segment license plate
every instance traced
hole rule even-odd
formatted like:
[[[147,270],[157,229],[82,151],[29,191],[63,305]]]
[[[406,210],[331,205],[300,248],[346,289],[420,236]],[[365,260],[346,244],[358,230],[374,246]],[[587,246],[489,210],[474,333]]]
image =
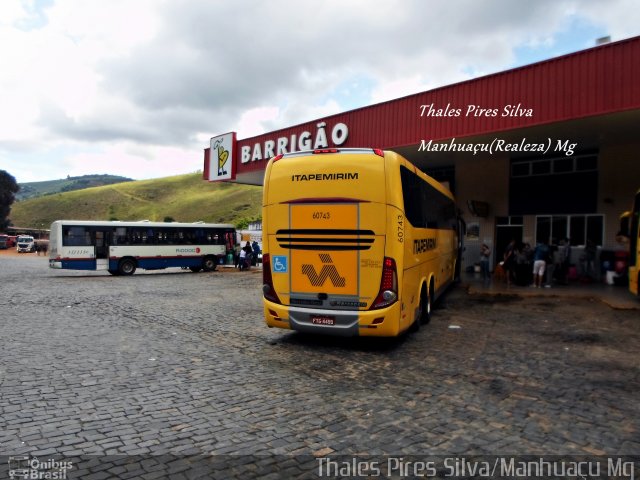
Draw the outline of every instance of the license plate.
[[[317,325],[326,325],[331,326],[335,325],[335,317],[329,316],[311,316],[311,320],[312,324]]]

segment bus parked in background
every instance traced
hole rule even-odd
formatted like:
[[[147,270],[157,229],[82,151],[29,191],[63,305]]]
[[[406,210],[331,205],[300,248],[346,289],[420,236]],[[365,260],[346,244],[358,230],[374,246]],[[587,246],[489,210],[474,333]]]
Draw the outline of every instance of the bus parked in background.
[[[93,270],[105,270],[114,275],[131,275],[138,269],[155,270],[173,267],[188,268],[194,272],[215,270],[217,265],[223,262],[226,253],[232,249],[236,240],[235,227],[229,224],[181,223],[99,221],[86,221],[60,220],[52,223],[50,232],[49,251],[49,267],[60,269]]]
[[[628,238],[629,242],[628,270],[629,280],[629,289],[631,293],[637,296],[640,294],[639,290],[640,278],[640,190],[636,193],[631,210],[622,214],[620,220],[620,234]]]
[[[11,248],[15,246],[15,242],[14,237],[12,237],[6,234],[0,234],[0,249],[6,249]]]
[[[417,329],[429,320],[433,303],[454,280],[460,259],[460,239],[456,205],[450,191],[395,152],[374,149],[326,149],[279,155],[270,160],[265,173],[263,197],[263,288],[265,320],[268,326],[345,336],[395,336],[409,329]]]

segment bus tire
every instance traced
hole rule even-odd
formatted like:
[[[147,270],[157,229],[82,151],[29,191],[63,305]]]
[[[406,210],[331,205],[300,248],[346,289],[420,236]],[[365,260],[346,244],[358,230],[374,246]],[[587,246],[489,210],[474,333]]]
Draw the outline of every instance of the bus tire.
[[[216,270],[217,264],[217,260],[215,256],[209,255],[203,259],[202,266],[203,270],[207,272],[214,271]]]
[[[132,275],[136,270],[137,266],[135,260],[131,258],[126,258],[119,261],[118,271],[120,275]]]
[[[428,292],[426,296],[425,303],[425,307],[423,312],[422,321],[423,324],[428,324],[431,320],[433,305],[434,295],[433,280],[432,280],[429,287]]]
[[[417,313],[413,322],[409,329],[413,333],[419,331],[421,324],[424,323],[425,307],[426,309],[425,298],[426,298],[424,285],[421,289],[419,300],[419,304],[417,309]]]
[[[409,332],[414,333],[418,332],[420,329],[421,323],[419,314],[414,320],[414,321],[409,328]],[[418,308],[422,308],[421,304]]]

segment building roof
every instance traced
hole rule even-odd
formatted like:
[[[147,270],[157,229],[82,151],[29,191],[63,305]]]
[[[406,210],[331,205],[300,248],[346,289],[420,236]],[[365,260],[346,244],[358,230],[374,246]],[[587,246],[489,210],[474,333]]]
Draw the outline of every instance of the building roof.
[[[423,139],[438,141],[454,138],[471,137],[568,121],[640,109],[640,36],[580,51],[528,65],[437,88],[416,94],[322,118],[237,141],[237,150],[263,148],[266,141],[295,136],[296,142],[302,132],[309,132],[313,139],[321,123],[329,138],[332,128],[338,124],[345,124],[348,128],[348,137],[341,147],[376,147],[386,149],[400,149],[418,144]],[[254,177],[265,169],[267,158],[244,162],[236,155],[234,169],[240,182],[244,175]],[[439,116],[437,111],[448,112],[450,116]],[[208,148],[205,152],[205,164],[208,158]]]

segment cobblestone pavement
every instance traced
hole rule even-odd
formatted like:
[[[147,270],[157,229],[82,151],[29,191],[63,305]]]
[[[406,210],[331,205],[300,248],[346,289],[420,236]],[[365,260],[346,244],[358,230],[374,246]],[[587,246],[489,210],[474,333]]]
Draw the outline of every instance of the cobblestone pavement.
[[[226,271],[196,274],[175,269],[158,272],[139,272],[130,277],[114,277],[104,273],[48,270],[46,258],[0,256],[0,455],[68,458],[92,454],[93,466],[77,466],[83,478],[157,478],[168,472],[152,468],[135,471],[114,461],[105,466],[100,458],[153,458],[159,454],[179,458],[203,454],[219,459],[232,458],[241,464],[223,476],[249,476],[261,464],[292,477],[304,471],[294,459],[338,455],[576,454],[593,455],[637,454],[640,450],[640,319],[637,311],[619,311],[590,300],[507,296],[470,296],[461,288],[453,288],[436,308],[432,322],[417,333],[394,340],[319,338],[265,327],[262,317],[259,272]]]

